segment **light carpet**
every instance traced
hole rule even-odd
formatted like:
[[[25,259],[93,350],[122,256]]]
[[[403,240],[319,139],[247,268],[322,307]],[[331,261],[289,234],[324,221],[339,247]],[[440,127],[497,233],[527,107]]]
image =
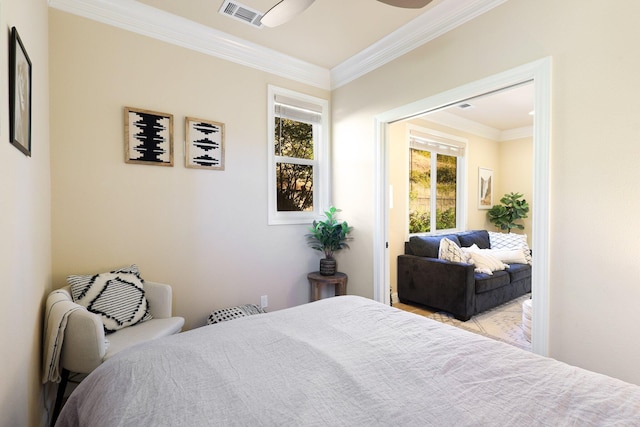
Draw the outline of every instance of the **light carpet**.
[[[477,315],[465,322],[460,321],[454,318],[451,314],[444,312],[439,312],[429,315],[429,318],[497,340],[505,342],[525,350],[531,351],[531,344],[526,337],[522,325],[522,303],[532,295],[528,294]]]

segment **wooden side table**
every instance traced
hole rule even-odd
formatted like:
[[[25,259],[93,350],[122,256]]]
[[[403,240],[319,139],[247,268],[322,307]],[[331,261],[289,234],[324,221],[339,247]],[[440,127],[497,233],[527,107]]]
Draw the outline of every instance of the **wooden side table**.
[[[313,272],[308,274],[308,279],[311,286],[311,301],[316,301],[320,299],[321,291],[322,287],[326,284],[331,284],[335,285],[335,296],[346,295],[347,282],[348,278],[345,273],[337,272],[331,276],[326,276],[322,275],[318,272]]]

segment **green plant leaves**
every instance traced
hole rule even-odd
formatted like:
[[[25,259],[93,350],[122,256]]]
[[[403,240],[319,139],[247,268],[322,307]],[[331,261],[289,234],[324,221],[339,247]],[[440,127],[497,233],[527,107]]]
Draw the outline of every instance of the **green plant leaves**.
[[[310,233],[306,234],[309,246],[313,249],[324,252],[326,258],[333,258],[333,252],[349,247],[346,241],[349,240],[348,234],[352,231],[353,227],[350,227],[346,221],[340,223],[335,216],[339,210],[332,206],[325,213],[326,219],[321,221],[313,221],[312,226],[308,228]]]
[[[524,225],[514,222],[520,219],[527,218],[529,210],[529,205],[525,199],[520,200],[524,195],[520,193],[512,193],[504,194],[500,201],[503,205],[494,205],[487,213],[490,222],[502,230],[506,230],[509,232],[514,229],[524,230]]]

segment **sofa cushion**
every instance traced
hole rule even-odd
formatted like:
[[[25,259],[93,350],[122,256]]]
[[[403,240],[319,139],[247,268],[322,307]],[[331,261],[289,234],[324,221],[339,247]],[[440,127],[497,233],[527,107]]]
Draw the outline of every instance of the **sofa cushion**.
[[[139,274],[137,265],[131,266],[109,272],[92,275],[72,275],[67,277],[73,301],[87,308],[87,310],[100,316],[107,334],[129,326],[152,319],[143,286],[143,281]]]
[[[439,254],[440,241],[445,237],[457,244],[459,246],[461,246],[457,236],[454,234],[449,234],[445,235],[427,236],[423,235],[410,237],[409,241],[409,245],[414,256],[417,256],[434,258],[438,258]]]
[[[510,277],[511,282],[514,282],[531,277],[531,266],[528,264],[519,264],[513,263],[508,265],[510,266],[506,270]]]
[[[456,243],[446,237],[441,239],[440,244],[439,250],[439,254],[438,258],[446,261],[464,263],[468,263],[468,257]]]
[[[509,274],[505,271],[496,271],[493,275],[489,275],[484,273],[475,273],[475,280],[476,284],[475,293],[478,294],[490,291],[509,285],[511,282]]]
[[[490,240],[488,232],[485,230],[474,230],[472,231],[467,231],[458,233],[457,235],[460,242],[460,246],[465,247],[470,247],[475,244],[481,249],[487,249],[491,248]]]

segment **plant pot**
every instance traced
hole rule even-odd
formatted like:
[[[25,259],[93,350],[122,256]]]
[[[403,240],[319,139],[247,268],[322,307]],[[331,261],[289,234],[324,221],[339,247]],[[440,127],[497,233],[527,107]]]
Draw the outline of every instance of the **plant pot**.
[[[337,264],[335,259],[324,258],[320,260],[320,274],[324,276],[330,276],[335,274],[337,269]]]

